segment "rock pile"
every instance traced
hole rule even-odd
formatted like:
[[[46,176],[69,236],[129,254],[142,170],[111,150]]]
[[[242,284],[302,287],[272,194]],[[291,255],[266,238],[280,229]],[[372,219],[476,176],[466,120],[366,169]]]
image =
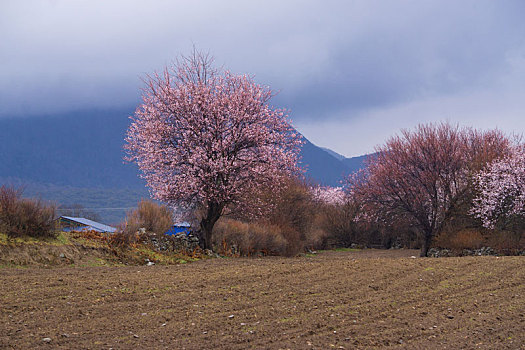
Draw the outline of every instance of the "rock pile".
[[[193,251],[199,247],[199,239],[195,234],[191,233],[187,234],[183,232],[182,232],[172,236],[170,236],[174,242],[175,249],[178,250]]]
[[[467,256],[494,256],[498,255],[493,248],[489,247],[481,247],[483,248],[471,250],[473,249],[465,249],[462,251],[462,255]]]
[[[141,233],[140,237],[144,243],[150,244],[154,249],[161,252],[170,251],[172,252],[177,251],[191,252],[195,250],[199,247],[199,238],[195,234],[182,232],[175,235],[156,234],[148,232],[149,233]]]
[[[450,249],[438,248],[430,248],[428,252],[428,257],[432,257],[436,258],[443,257],[448,257],[455,256],[451,250]]]
[[[478,249],[464,249],[460,251],[454,251],[450,249],[442,248],[431,248],[428,253],[428,257],[442,257],[465,256],[497,256],[498,254],[493,248],[489,247],[483,247]]]

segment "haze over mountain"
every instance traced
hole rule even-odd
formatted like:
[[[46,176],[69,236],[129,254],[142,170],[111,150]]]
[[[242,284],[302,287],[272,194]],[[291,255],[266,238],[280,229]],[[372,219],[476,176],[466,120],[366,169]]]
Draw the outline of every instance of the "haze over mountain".
[[[131,110],[87,110],[57,115],[20,118],[0,118],[0,182],[9,182],[25,186],[26,195],[35,195],[67,205],[79,203],[89,208],[108,208],[100,211],[100,217],[111,222],[123,217],[127,208],[133,207],[140,198],[149,196],[143,180],[139,179],[137,166],[123,161],[124,152],[122,147],[126,130],[129,124]],[[364,157],[346,158],[328,149],[320,148],[307,140],[302,149],[302,164],[306,169],[306,175],[311,181],[325,185],[338,186],[344,175],[357,170],[363,166]]]

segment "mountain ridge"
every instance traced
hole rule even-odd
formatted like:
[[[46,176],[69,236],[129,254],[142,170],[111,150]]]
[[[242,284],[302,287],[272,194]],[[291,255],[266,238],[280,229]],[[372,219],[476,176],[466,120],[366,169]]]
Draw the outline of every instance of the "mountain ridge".
[[[34,195],[71,205],[74,198],[66,195],[68,188],[80,197],[76,202],[93,206],[95,202],[105,206],[110,203],[124,207],[131,207],[137,203],[131,203],[131,199],[148,193],[143,180],[139,178],[137,165],[123,162],[124,152],[123,148],[125,133],[131,121],[128,116],[132,114],[132,110],[87,110],[53,115],[29,117],[0,118],[0,181],[10,179],[16,183],[27,184],[26,195]],[[305,143],[302,147],[300,165],[306,168],[305,176],[311,182],[323,185],[338,186],[344,176],[363,167],[365,156],[338,159],[331,150],[318,147],[305,138]],[[106,189],[111,193],[105,205],[99,189]],[[125,201],[115,201],[115,196],[130,197]],[[96,193],[98,199],[90,198],[90,188]],[[61,192],[63,197],[52,194]],[[128,189],[130,196],[123,194]]]

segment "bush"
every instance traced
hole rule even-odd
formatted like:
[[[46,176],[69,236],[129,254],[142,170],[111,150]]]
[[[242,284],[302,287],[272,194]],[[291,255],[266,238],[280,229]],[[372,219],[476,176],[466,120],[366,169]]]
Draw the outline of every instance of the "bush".
[[[491,247],[500,253],[505,254],[513,255],[517,252],[525,249],[525,232],[523,231],[519,232],[515,231],[503,230],[492,230],[487,239],[487,245]]]
[[[214,242],[221,254],[228,255],[232,255],[251,256],[258,253],[266,255],[294,255],[298,253],[295,248],[295,241],[298,237],[292,237],[294,234],[284,231],[278,226],[264,223],[247,223],[230,219],[222,219],[214,226]]]
[[[272,210],[267,219],[268,223],[278,228],[278,232],[286,240],[286,246],[283,247],[281,255],[290,256],[294,256],[306,249],[316,249],[321,245],[324,240],[325,233],[321,227],[317,226],[319,209],[318,204],[315,200],[312,192],[308,184],[292,178],[283,190],[272,199]]]
[[[143,200],[138,203],[138,208],[128,214],[126,220],[124,232],[135,234],[140,228],[144,228],[147,232],[151,232],[159,234],[162,234],[171,228],[173,224],[172,214],[169,208],[165,205],[161,205],[149,200]]]
[[[3,185],[0,189],[0,232],[2,232],[10,237],[28,236],[38,238],[57,237],[55,217],[55,206],[43,202],[37,199],[31,199],[21,198],[22,190]]]
[[[111,247],[115,248],[124,249],[136,244],[142,239],[139,229],[144,229],[144,233],[149,233],[162,234],[169,230],[173,224],[171,210],[165,205],[161,205],[149,200],[141,200],[136,209],[128,213],[125,222],[120,224],[116,232],[110,236],[108,242]]]
[[[242,247],[241,255],[250,255],[258,251],[262,251],[279,255],[292,256],[304,251],[305,247],[312,248],[322,241],[324,232],[313,224],[316,219],[316,205],[309,187],[304,183],[296,179],[289,179],[286,184],[277,191],[274,189],[260,188],[258,192],[246,194],[245,201],[232,208],[232,213],[228,216],[236,220],[224,220],[214,232],[219,236],[228,236],[235,246]],[[229,243],[223,243],[220,237],[213,240],[220,245]],[[244,209],[247,208],[257,208],[252,213]],[[252,203],[244,206],[243,203]],[[263,237],[255,237],[259,234]],[[232,236],[238,236],[235,240]]]
[[[446,231],[441,233],[437,238],[434,245],[441,248],[446,248],[454,250],[473,249],[478,249],[482,247],[485,242],[484,238],[482,234],[479,230],[473,229],[461,229],[457,231]]]
[[[107,241],[110,247],[114,248],[122,249],[126,249],[138,243],[140,238],[140,236],[136,231],[132,232],[133,231],[123,230],[118,230],[113,234],[109,236]]]
[[[348,247],[353,243],[364,245],[367,243],[367,238],[364,234],[364,230],[363,225],[355,220],[360,212],[358,206],[350,202],[348,202],[341,205],[323,205],[320,209],[320,225],[327,233],[325,245],[328,247]]]

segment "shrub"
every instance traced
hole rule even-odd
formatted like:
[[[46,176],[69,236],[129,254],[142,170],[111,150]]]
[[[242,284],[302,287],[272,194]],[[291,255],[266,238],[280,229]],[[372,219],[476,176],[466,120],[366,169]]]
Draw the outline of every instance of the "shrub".
[[[326,238],[327,240],[326,245],[334,247],[348,247],[353,243],[362,244],[366,244],[366,239],[363,235],[363,229],[359,223],[355,221],[356,218],[359,212],[359,207],[352,203],[348,202],[342,205],[322,205],[320,212],[320,225],[328,234]]]
[[[119,230],[110,236],[109,236],[107,241],[110,247],[115,248],[122,249],[126,249],[138,243],[140,237],[137,231],[133,232],[126,230]]]
[[[243,246],[242,255],[249,255],[256,251],[264,250],[272,254],[291,256],[298,254],[306,248],[315,248],[323,239],[324,232],[313,224],[316,219],[316,205],[309,187],[304,183],[296,179],[289,179],[278,191],[261,188],[256,192],[247,193],[242,202],[232,208],[229,217],[236,220],[223,220],[217,231],[220,236],[224,235],[228,237],[240,236],[230,241],[235,241],[235,246]],[[225,244],[220,238],[213,240],[220,245]],[[244,208],[258,208],[250,211]],[[263,237],[256,237],[259,233]],[[252,204],[245,205],[246,201]],[[244,251],[248,248],[253,251]]]
[[[492,230],[487,239],[487,245],[491,247],[500,253],[507,254],[511,255],[517,252],[525,249],[525,232],[523,231],[519,232],[506,230]]]
[[[282,192],[276,195],[278,197],[273,199],[274,203],[272,212],[269,216],[269,222],[273,224],[289,230],[293,230],[303,235],[312,227],[313,219],[316,209],[313,195],[307,185],[296,180],[291,180]]]
[[[168,230],[173,224],[172,215],[170,210],[166,205],[162,205],[149,200],[141,200],[136,209],[128,213],[125,222],[119,225],[117,231],[109,237],[108,242],[111,247],[115,248],[124,249],[136,244],[142,239],[139,229],[143,229],[149,233],[162,234]]]
[[[55,206],[50,204],[45,203],[37,199],[30,199],[22,198],[22,190],[3,185],[0,189],[0,231],[11,237],[28,236],[39,238],[56,237],[57,235],[55,219]]]
[[[461,230],[447,231],[443,232],[438,236],[434,245],[442,248],[446,248],[454,250],[471,249],[478,249],[482,247],[485,242],[484,238],[482,234],[479,230],[473,229],[459,229]]]
[[[286,255],[293,251],[289,246],[289,242],[285,237],[286,234],[277,226],[263,223],[247,223],[230,219],[222,219],[215,225],[214,232],[215,243],[221,254],[228,255],[235,255],[250,256],[258,253],[262,253],[266,255]]]
[[[286,242],[281,254],[287,256],[293,256],[305,250],[305,248],[316,249],[322,244],[325,234],[322,228],[316,225],[318,216],[319,208],[309,185],[296,179],[291,179],[280,193],[274,195],[272,208],[274,208],[267,219],[268,223],[277,227],[280,234]]]
[[[138,203],[138,208],[127,214],[125,229],[123,231],[130,233],[136,233],[140,228],[144,228],[147,232],[151,232],[161,234],[165,232],[173,225],[172,214],[169,208],[165,205],[161,205],[149,200],[143,200]]]

